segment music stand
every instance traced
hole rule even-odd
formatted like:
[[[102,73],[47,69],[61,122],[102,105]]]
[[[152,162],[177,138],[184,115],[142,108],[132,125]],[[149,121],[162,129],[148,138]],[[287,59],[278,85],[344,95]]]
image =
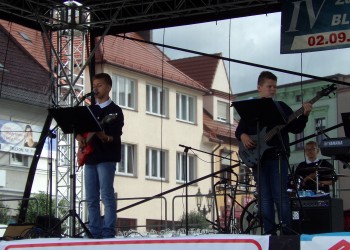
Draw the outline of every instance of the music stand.
[[[266,127],[272,127],[278,125],[285,125],[287,122],[281,110],[280,111],[280,106],[275,103],[272,98],[261,98],[259,99],[252,99],[233,102],[232,101],[232,105],[236,110],[240,116],[243,120],[250,124],[256,124],[257,132],[256,138],[257,150],[257,171],[258,193],[259,219],[262,225],[261,203],[260,180],[261,176],[260,167],[261,167],[260,162],[262,156],[261,153],[262,139],[265,142],[264,138],[261,138],[262,134],[260,128],[262,124]],[[280,212],[280,222],[282,222],[282,193],[281,191]],[[280,184],[282,188],[282,181],[280,175]],[[265,149],[270,148],[265,143]],[[255,136],[250,135],[253,140]],[[281,173],[280,165],[279,167],[279,172]]]
[[[91,111],[87,106],[78,106],[79,107],[56,108],[58,109],[53,108],[49,109],[49,112],[55,120],[57,124],[62,130],[66,134],[73,134],[72,142],[73,152],[75,157],[75,134],[80,134],[90,132],[103,131],[99,123]],[[77,219],[81,225],[85,232],[89,238],[93,238],[91,233],[76,212],[76,195],[75,191],[76,187],[76,183],[75,160],[72,161],[71,172],[70,177],[72,186],[71,189],[71,194],[70,209],[68,213],[63,217],[58,225],[61,225],[61,223],[71,216],[72,216],[71,230],[72,234],[71,236],[75,237],[75,219]]]

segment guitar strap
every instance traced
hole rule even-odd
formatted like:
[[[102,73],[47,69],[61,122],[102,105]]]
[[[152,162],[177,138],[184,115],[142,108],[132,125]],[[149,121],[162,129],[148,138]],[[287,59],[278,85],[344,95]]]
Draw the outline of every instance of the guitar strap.
[[[273,102],[277,105],[276,106],[280,113],[282,115],[285,122],[286,124],[287,122],[288,117],[286,117],[286,115],[282,107],[281,106],[279,101],[275,101]]]

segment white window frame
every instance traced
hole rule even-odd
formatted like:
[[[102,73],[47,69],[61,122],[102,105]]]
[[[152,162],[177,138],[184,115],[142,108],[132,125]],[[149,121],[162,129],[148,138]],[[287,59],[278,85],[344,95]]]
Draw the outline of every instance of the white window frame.
[[[225,102],[221,101],[217,101],[217,120],[223,122],[228,123],[229,121],[229,104]],[[219,115],[223,113],[224,112],[219,112],[221,111],[220,108],[223,109],[224,109],[225,115],[225,117]]]
[[[295,143],[295,150],[304,150],[304,141],[300,141],[302,142],[298,142],[296,145]],[[303,138],[304,138],[304,132],[299,133],[295,134],[295,141],[297,141]]]
[[[168,113],[168,89],[157,86],[150,84],[146,84],[146,113],[160,116],[167,117]],[[155,97],[153,94],[155,90]]]
[[[151,179],[160,180],[166,180],[167,172],[167,151],[153,148],[146,148],[146,177]],[[155,163],[152,156],[156,156]]]
[[[176,116],[177,120],[183,121],[194,124],[196,121],[196,97],[181,93],[176,93],[176,108],[177,108],[176,112]]]
[[[315,130],[318,131],[320,130],[321,131],[325,129],[326,127],[326,117],[317,117],[319,118],[315,118]],[[321,133],[317,135],[316,140],[319,146],[322,142],[326,137],[323,133],[322,133]]]
[[[131,78],[126,77],[115,74],[113,74],[113,78],[112,93],[112,100],[121,107],[122,107],[135,110],[136,108],[136,80]]]
[[[221,156],[221,160],[220,169],[222,169],[227,168],[227,167],[232,165],[230,157],[231,157],[231,153],[230,152],[226,150],[222,150],[220,154]],[[231,179],[231,172],[227,171],[220,173],[221,178],[224,178]]]
[[[178,182],[185,183],[185,164],[184,166],[185,158],[186,156],[181,152],[177,152],[176,159],[176,181]],[[196,157],[193,155],[186,155],[188,156],[187,159],[187,182],[195,180],[197,175],[196,169],[197,169],[196,165],[197,165],[196,161]]]
[[[136,146],[132,144],[126,144],[122,143],[121,146],[121,153],[122,153],[121,157],[121,161],[117,163],[116,174],[120,175],[129,176],[135,176],[136,174]]]
[[[17,153],[11,153],[9,154],[10,160],[9,158],[10,165],[19,166],[28,166],[28,156],[26,155],[21,154]]]

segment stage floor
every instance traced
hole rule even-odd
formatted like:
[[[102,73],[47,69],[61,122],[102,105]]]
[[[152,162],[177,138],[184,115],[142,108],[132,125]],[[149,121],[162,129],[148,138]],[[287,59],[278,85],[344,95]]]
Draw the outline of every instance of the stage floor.
[[[78,250],[82,249],[87,250],[94,250],[98,249],[107,250],[115,249],[122,250],[132,250],[136,249],[151,250],[180,250],[210,250],[214,249],[227,250],[244,250],[277,250],[284,249],[282,250],[315,249],[319,250],[340,249],[350,249],[350,233],[335,233],[313,235],[285,236],[224,235],[223,234],[171,237],[143,237],[121,238],[95,240],[97,239],[55,238],[30,239],[7,241],[0,241],[0,250],[9,250],[13,249],[18,250],[31,249],[56,250],[73,249]]]

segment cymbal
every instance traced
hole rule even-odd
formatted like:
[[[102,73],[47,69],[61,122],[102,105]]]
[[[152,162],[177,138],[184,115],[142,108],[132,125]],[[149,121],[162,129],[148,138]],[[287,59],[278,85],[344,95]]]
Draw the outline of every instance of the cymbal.
[[[253,176],[253,173],[239,173],[236,175],[241,176]]]
[[[329,175],[325,175],[321,177],[323,178],[327,178],[332,179],[334,177],[350,177],[349,175],[341,174],[333,174]]]
[[[317,171],[333,171],[333,169],[325,167],[306,167],[308,168],[303,168],[298,170],[298,171],[303,172],[307,172],[319,170]]]

